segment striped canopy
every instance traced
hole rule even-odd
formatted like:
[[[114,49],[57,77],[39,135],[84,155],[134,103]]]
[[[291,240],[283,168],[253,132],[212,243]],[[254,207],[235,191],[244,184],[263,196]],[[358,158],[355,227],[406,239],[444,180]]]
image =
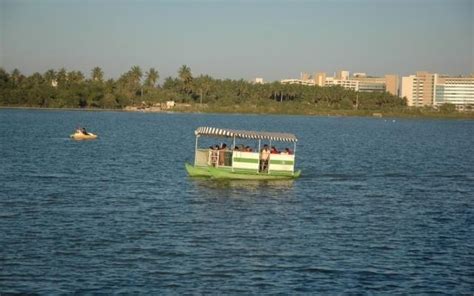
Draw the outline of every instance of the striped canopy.
[[[264,140],[281,141],[290,142],[297,142],[297,138],[293,134],[285,133],[266,132],[250,131],[237,130],[209,127],[200,127],[196,129],[195,134],[197,136],[202,135],[207,136],[235,138],[249,139]]]

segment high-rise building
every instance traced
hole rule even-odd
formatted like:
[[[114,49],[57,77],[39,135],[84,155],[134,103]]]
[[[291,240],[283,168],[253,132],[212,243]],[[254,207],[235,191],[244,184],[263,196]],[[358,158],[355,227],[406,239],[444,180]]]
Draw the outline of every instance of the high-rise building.
[[[303,72],[302,72],[300,76],[301,76],[300,79],[304,81],[308,81],[310,78],[310,74]]]
[[[349,78],[349,73],[350,75],[349,71],[343,70],[338,72],[337,73],[335,77],[338,80],[348,80]]]
[[[458,108],[456,109],[474,108],[474,75],[466,77],[457,77],[441,76],[437,77],[436,82],[434,97],[434,105],[439,106],[446,103],[453,104]]]
[[[399,77],[398,75],[390,74],[389,75],[385,75],[385,91],[393,95],[398,96],[399,96]]]
[[[408,106],[420,107],[433,105],[433,101],[435,89],[437,74],[430,73],[426,72],[417,72],[416,75],[412,75],[404,77],[402,77],[401,97],[406,97]]]
[[[326,73],[322,72],[318,72],[320,73],[315,73],[313,77],[314,77],[314,81],[316,85],[323,87],[326,85]]]

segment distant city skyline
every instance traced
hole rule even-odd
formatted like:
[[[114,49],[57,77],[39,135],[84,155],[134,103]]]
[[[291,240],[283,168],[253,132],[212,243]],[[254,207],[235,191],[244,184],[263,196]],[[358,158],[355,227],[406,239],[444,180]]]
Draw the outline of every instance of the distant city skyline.
[[[94,66],[102,67],[107,78],[116,78],[136,64],[145,71],[152,66],[160,72],[160,83],[167,76],[177,76],[177,69],[184,64],[190,67],[194,75],[207,74],[217,78],[248,79],[263,77],[267,82],[299,76],[300,72],[323,72],[332,73],[343,70],[377,76],[388,74],[407,75],[420,71],[452,75],[466,75],[474,72],[473,1],[461,0],[376,1],[372,0],[350,1],[251,1],[116,1],[0,0],[0,66],[9,71],[17,68],[26,74],[64,67],[70,70],[81,70],[87,77]]]

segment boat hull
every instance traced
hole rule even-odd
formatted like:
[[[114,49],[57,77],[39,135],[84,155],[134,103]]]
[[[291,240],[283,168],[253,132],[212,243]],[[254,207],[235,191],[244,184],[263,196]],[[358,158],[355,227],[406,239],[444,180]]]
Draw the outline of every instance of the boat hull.
[[[96,139],[98,136],[94,134],[90,133],[87,134],[89,135],[85,135],[81,133],[74,133],[76,134],[71,134],[70,137],[71,138],[75,140],[89,140]]]
[[[289,173],[276,173],[278,172],[263,173],[244,171],[232,171],[232,169],[228,168],[201,167],[197,167],[187,163],[185,163],[186,170],[191,177],[198,177],[218,179],[224,179],[247,180],[271,180],[290,179],[294,179],[299,177],[301,173],[300,169],[293,174]]]

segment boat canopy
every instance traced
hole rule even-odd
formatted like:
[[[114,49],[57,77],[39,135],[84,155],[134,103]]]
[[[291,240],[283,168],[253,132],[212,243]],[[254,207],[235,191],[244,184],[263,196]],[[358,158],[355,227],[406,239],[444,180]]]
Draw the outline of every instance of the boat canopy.
[[[210,127],[200,127],[195,130],[195,135],[198,136],[202,135],[207,136],[221,137],[234,138],[250,139],[263,140],[282,141],[287,142],[297,142],[297,139],[295,135],[288,133],[265,132],[251,131],[238,130],[226,129]]]

